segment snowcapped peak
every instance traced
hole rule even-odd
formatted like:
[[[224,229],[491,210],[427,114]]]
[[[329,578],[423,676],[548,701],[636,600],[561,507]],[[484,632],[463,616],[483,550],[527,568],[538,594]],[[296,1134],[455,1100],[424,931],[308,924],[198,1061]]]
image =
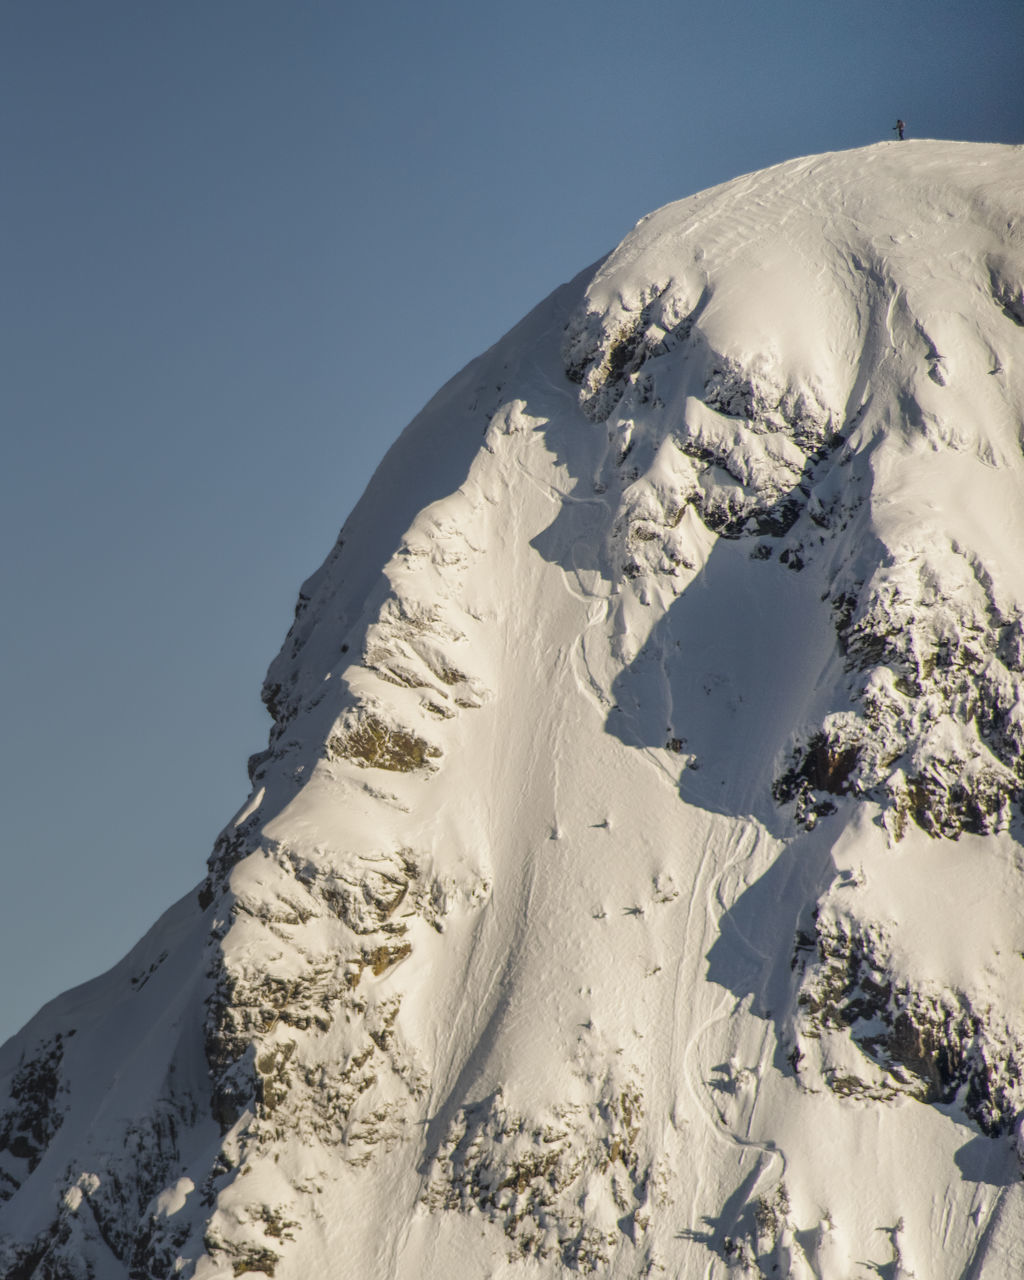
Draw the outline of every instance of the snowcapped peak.
[[[9,1276],[361,1277],[769,1274],[796,1278],[1017,1276],[1023,1199],[1017,1133],[1024,1106],[1024,854],[1020,845],[1024,766],[1024,239],[1020,148],[914,141],[791,161],[649,214],[603,263],[562,288],[440,391],[392,449],[320,570],[302,587],[294,624],[263,688],[273,723],[267,750],[252,760],[253,793],[218,838],[201,891],[175,907],[117,969],[47,1007],[3,1052],[8,1101],[0,1119],[0,1268]]]

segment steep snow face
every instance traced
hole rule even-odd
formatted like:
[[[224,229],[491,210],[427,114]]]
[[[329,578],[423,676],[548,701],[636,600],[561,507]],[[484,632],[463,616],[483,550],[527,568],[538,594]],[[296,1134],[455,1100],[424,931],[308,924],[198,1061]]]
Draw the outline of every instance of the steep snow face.
[[[263,689],[274,723],[267,750],[251,760],[253,794],[218,839],[202,889],[173,909],[119,968],[53,1003],[2,1050],[9,1100],[0,1120],[0,1270],[7,1277],[539,1277],[591,1272],[609,1276],[1018,1277],[1024,1265],[1024,1201],[1016,1131],[1024,1106],[1024,756],[1024,151],[1003,147],[913,141],[794,161],[674,204],[646,218],[608,259],[556,293],[438,394],[391,451],[324,565],[303,587],[293,627]]]

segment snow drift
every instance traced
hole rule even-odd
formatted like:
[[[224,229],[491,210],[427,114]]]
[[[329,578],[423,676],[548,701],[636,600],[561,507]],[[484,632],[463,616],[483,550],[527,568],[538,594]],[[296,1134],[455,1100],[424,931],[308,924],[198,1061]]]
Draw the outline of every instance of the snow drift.
[[[565,1276],[1018,1277],[1024,1267],[1024,1201],[1017,1129],[1024,1106],[1024,220],[1024,153],[1019,148],[914,141],[793,161],[684,200],[645,218],[608,259],[559,290],[442,390],[393,447],[321,569],[301,589],[295,622],[263,688],[274,723],[267,749],[249,762],[254,791],[215,843],[208,876],[111,972],[49,1004],[0,1054],[0,1272],[8,1278],[335,1277]]]

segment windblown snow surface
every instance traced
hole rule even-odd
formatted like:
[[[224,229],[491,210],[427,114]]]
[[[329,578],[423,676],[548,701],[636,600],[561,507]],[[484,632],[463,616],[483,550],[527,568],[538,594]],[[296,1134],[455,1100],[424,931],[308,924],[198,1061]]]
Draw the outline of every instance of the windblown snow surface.
[[[1024,1187],[1017,1135],[1024,1095],[1024,150],[992,145],[913,141],[793,161],[673,204],[644,219],[609,258],[559,290],[442,390],[393,447],[321,569],[302,588],[294,626],[266,679],[270,747],[252,760],[253,793],[217,841],[203,887],[173,907],[119,967],[51,1003],[1,1052],[0,1275],[21,1280],[273,1276],[280,1280],[404,1280],[605,1276],[856,1278],[1019,1277],[1024,1271]]]

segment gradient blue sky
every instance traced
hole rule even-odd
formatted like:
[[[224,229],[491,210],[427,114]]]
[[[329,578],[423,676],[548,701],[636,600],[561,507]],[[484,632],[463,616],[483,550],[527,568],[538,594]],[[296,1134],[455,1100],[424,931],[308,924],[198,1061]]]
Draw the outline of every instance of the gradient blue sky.
[[[0,242],[3,462],[0,478],[0,669],[5,675],[0,913],[0,1040],[47,999],[115,962],[171,902],[200,880],[214,835],[246,796],[245,758],[265,744],[268,721],[257,697],[264,670],[286,633],[299,583],[318,565],[387,446],[437,387],[560,283],[613,247],[641,215],[672,199],[793,156],[887,140],[899,114],[910,136],[1024,142],[1024,4],[1019,0],[862,0],[854,5],[805,0],[519,0],[518,4],[231,0],[6,0],[0,7]]]

